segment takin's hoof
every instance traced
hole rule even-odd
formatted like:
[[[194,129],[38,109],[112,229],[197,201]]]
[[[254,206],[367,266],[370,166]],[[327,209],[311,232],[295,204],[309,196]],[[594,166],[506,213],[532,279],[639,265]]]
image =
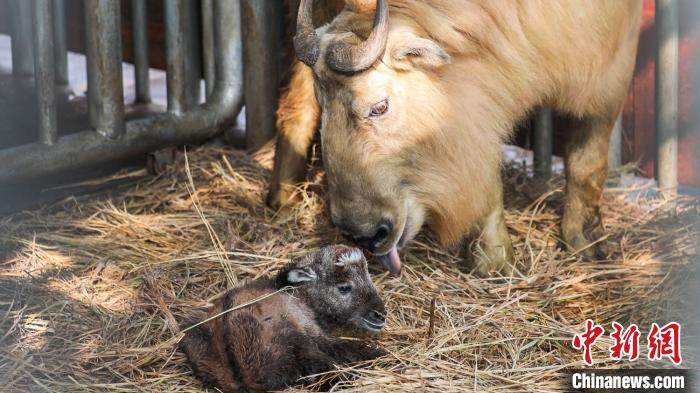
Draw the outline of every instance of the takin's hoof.
[[[600,217],[596,217],[588,221],[584,226],[583,231],[566,231],[564,223],[562,225],[566,247],[571,252],[590,260],[604,260],[609,258],[611,246],[607,240],[606,232],[601,223]]]
[[[290,211],[295,206],[302,202],[302,197],[295,187],[291,187],[282,185],[275,186],[271,186],[266,198],[266,203],[272,210],[283,213]]]
[[[587,239],[583,234],[572,237],[572,239],[566,242],[567,249],[574,254],[581,255],[583,258],[591,260],[607,260],[610,254],[610,245],[604,236],[592,241]]]
[[[497,274],[505,276],[510,276],[513,271],[514,257],[512,247],[502,246],[497,246],[487,250],[479,248],[473,252],[471,258],[472,274],[479,277],[490,277]]]

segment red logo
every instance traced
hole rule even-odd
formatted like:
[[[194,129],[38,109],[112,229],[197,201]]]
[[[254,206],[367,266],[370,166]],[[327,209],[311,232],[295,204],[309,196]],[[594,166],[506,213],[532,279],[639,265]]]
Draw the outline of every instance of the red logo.
[[[591,352],[591,347],[595,342],[604,332],[603,327],[595,324],[592,320],[588,319],[586,322],[586,329],[584,333],[575,335],[572,341],[572,344],[575,349],[579,350],[583,349],[583,358],[585,363],[589,366],[593,364]]]
[[[614,344],[610,348],[610,358],[616,360],[621,360],[624,355],[628,356],[629,361],[637,360],[639,356],[639,339],[640,333],[637,325],[633,324],[625,330],[623,326],[616,322],[611,323],[615,331],[609,336],[614,340]]]
[[[681,349],[681,325],[676,322],[671,322],[661,327],[656,323],[652,323],[651,328],[647,337],[648,359],[652,361],[661,360],[666,357],[676,365],[682,364]],[[637,324],[632,324],[627,328],[616,322],[612,322],[613,331],[610,335],[614,342],[609,348],[610,359],[622,361],[624,357],[629,361],[636,361],[640,355],[639,339],[641,334]],[[572,340],[572,347],[583,352],[583,360],[589,366],[593,365],[591,347],[605,331],[603,327],[596,324],[592,319],[587,319],[585,325],[585,331],[574,336]]]
[[[649,351],[648,356],[648,360],[659,360],[665,357],[671,360],[674,364],[679,365],[682,361],[680,346],[680,341],[681,325],[675,322],[672,322],[660,327],[654,322],[647,338]]]

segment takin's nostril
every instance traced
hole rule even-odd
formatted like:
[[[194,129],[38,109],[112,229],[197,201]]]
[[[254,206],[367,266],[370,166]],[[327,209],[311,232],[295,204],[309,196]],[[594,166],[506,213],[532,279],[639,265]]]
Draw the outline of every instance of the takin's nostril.
[[[372,242],[374,247],[379,247],[382,243],[386,241],[390,234],[392,229],[392,225],[386,221],[382,221],[379,226],[377,230],[372,238]]]
[[[361,247],[373,252],[383,244],[389,237],[394,226],[387,220],[382,220],[372,233],[371,231],[369,236],[358,236],[352,231],[345,227],[338,227],[341,235]]]

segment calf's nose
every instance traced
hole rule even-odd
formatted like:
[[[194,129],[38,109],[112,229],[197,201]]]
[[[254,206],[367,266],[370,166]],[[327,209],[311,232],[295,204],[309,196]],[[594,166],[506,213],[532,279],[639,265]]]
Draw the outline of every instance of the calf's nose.
[[[368,321],[374,325],[379,326],[383,326],[385,323],[385,315],[384,313],[377,310],[370,310],[365,317]]]

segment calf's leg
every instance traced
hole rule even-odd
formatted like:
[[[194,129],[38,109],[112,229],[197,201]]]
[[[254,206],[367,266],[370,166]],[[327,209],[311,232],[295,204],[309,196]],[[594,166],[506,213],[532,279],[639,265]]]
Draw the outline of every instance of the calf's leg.
[[[345,364],[374,359],[389,354],[383,349],[375,345],[362,340],[355,340],[341,339],[333,337],[327,337],[319,342],[319,349],[335,359],[335,362],[339,364]]]
[[[287,387],[314,381],[304,377],[333,369],[333,359],[315,347],[313,339],[297,331],[284,329],[275,333],[275,337],[270,342],[266,342],[262,337],[263,327],[253,316],[241,313],[224,316],[226,323],[224,330],[224,335],[228,353],[239,373],[244,385],[250,389],[264,391],[281,390]]]
[[[198,326],[187,332],[179,344],[180,348],[186,354],[195,374],[201,379],[205,388],[216,388],[225,393],[238,393],[243,386],[236,379],[229,365],[228,358],[221,339],[213,328],[215,325],[213,321]],[[205,312],[192,313],[189,318],[182,322],[182,327],[188,327],[194,325],[207,317]]]
[[[314,94],[314,81],[311,69],[302,63],[297,61],[293,66],[290,84],[288,89],[281,97],[277,114],[277,120],[278,136],[273,169],[267,197],[267,205],[276,210],[293,204],[299,200],[295,196],[296,186],[305,179],[309,147],[318,124],[320,113],[320,109]]]

